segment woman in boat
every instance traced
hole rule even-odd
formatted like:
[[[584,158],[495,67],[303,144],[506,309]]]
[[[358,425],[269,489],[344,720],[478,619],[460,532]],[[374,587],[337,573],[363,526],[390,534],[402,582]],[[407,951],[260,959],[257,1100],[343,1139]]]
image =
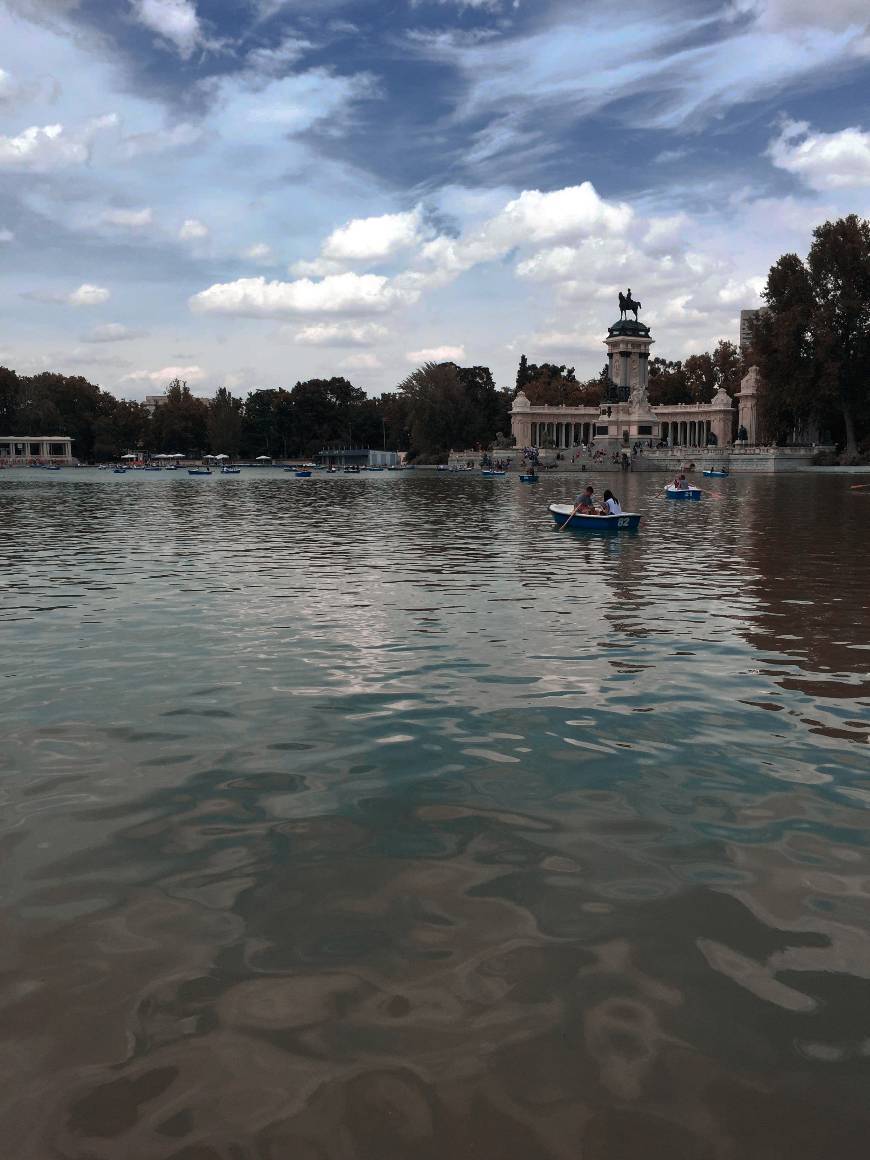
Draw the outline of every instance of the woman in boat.
[[[609,489],[604,491],[603,496],[603,503],[602,514],[611,515],[618,515],[622,514],[622,509],[620,503]]]

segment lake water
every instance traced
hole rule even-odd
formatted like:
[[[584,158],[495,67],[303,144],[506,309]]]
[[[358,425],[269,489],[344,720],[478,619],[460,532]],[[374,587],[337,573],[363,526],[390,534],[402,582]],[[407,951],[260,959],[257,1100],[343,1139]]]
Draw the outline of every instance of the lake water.
[[[549,477],[537,485],[415,472],[302,479],[265,469],[235,477],[11,470],[0,473],[2,587],[0,1139],[14,1160],[537,1160],[854,1159],[868,1154],[870,1059],[870,491],[849,488],[857,477],[713,479],[701,504],[666,501],[663,475],[593,476],[645,517],[639,535],[556,533],[545,508],[586,482]]]

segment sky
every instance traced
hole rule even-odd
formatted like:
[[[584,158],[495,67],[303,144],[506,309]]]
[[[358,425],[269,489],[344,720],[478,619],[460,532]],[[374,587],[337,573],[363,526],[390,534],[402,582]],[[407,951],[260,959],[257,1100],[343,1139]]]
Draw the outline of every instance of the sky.
[[[815,225],[850,211],[870,217],[870,4],[865,0],[638,0],[624,6],[607,0],[162,0],[0,0],[0,363],[27,374],[49,369],[84,376],[120,397],[160,393],[175,375],[205,398],[224,385],[236,393],[340,374],[374,395],[393,388],[427,359],[490,366],[500,387],[513,385],[518,358],[575,365],[579,378],[595,375],[604,362],[603,338],[618,314],[617,293],[630,287],[656,342],[652,354],[674,359],[738,338],[739,309],[758,305],[769,266],[785,251],[806,255]]]

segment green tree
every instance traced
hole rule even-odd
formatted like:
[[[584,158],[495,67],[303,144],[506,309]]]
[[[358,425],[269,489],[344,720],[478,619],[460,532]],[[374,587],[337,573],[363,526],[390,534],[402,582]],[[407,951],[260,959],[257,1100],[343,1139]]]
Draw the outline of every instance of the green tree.
[[[169,385],[165,393],[166,401],[157,407],[152,418],[152,429],[154,448],[164,452],[181,452],[194,455],[202,453],[207,445],[207,405],[204,400],[194,397],[185,382],[175,378]]]
[[[104,395],[105,402],[103,410],[96,420],[94,426],[93,458],[98,461],[115,460],[131,449],[148,448],[151,442],[150,435],[151,420],[149,410],[144,404],[127,400],[118,400]]]
[[[758,405],[769,436],[780,439],[810,422],[839,425],[843,436],[844,456],[849,462],[857,457],[861,437],[870,429],[870,388],[867,381],[870,364],[870,222],[853,215],[817,226],[806,262],[793,253],[782,256],[770,271],[764,295],[768,308],[755,327],[753,353],[764,382]]]
[[[509,431],[508,406],[510,393],[498,391],[488,367],[461,368],[453,363],[438,364],[430,362],[417,369],[400,384],[400,390],[406,400],[411,453],[416,456],[443,460],[452,448],[491,444],[499,430]]]
[[[227,388],[222,387],[217,390],[214,398],[208,405],[206,424],[208,439],[212,454],[227,454],[233,457],[237,456],[241,444],[242,424],[242,401],[231,394]]]
[[[0,430],[5,434],[21,434],[25,432],[18,429],[18,416],[22,393],[22,385],[15,371],[5,367],[0,367]]]

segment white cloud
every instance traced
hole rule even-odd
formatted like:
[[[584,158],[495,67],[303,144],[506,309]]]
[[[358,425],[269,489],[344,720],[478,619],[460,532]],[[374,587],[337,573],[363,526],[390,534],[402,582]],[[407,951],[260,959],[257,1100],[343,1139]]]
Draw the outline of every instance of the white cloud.
[[[31,126],[15,137],[0,135],[0,168],[41,171],[84,163],[88,158],[88,147],[84,142],[66,137],[62,123],[43,126]]]
[[[0,228],[0,243],[9,243],[13,241],[15,237],[15,233],[7,228]]]
[[[107,343],[130,340],[144,336],[144,331],[134,330],[122,324],[116,323],[108,323],[94,328],[88,334],[81,336],[81,341],[90,344]]]
[[[717,296],[718,302],[726,306],[731,306],[739,309],[756,307],[762,304],[762,295],[766,282],[765,278],[759,276],[742,281],[730,279],[718,290]]]
[[[798,176],[810,187],[817,190],[829,190],[870,186],[870,133],[853,126],[834,133],[813,133],[808,123],[788,121],[784,124],[779,136],[770,143],[768,153],[774,165]]]
[[[133,381],[144,381],[156,384],[167,384],[177,378],[190,383],[199,382],[205,378],[206,372],[196,364],[186,366],[168,366],[159,370],[149,371],[143,370],[129,373],[123,377],[122,382]]]
[[[133,0],[133,14],[137,21],[174,45],[182,59],[188,59],[202,39],[202,32],[194,4],[187,0]]]
[[[275,74],[287,71],[293,65],[313,46],[310,41],[289,35],[273,47],[252,49],[247,55],[245,61],[247,67],[258,74]]]
[[[377,355],[364,352],[348,356],[339,362],[339,366],[345,369],[358,370],[371,370],[378,369],[383,365]]]
[[[72,133],[68,133],[61,123],[28,127],[16,136],[0,135],[0,169],[5,169],[32,172],[45,172],[83,164],[89,160],[91,143],[95,133],[118,125],[119,119],[116,114],[108,114],[93,119]]]
[[[294,342],[301,345],[333,347],[369,346],[386,337],[389,333],[386,328],[376,323],[317,323],[303,328],[294,335]]]
[[[414,299],[413,293],[393,287],[387,277],[371,274],[344,273],[328,276],[317,282],[306,278],[291,282],[267,281],[262,277],[244,278],[228,283],[217,283],[191,297],[190,305],[193,312],[255,317],[281,317],[310,314],[341,314],[360,315],[384,312]]]
[[[354,219],[334,230],[325,241],[321,251],[324,258],[335,262],[380,260],[419,244],[422,225],[422,210],[418,205],[413,211]]]
[[[67,296],[66,301],[73,305],[80,306],[90,306],[99,305],[107,301],[110,296],[110,290],[85,282]]]
[[[121,147],[123,154],[129,158],[158,153],[168,150],[191,146],[202,138],[203,132],[201,128],[189,122],[181,122],[168,128],[132,134],[124,138]]]
[[[149,206],[138,210],[128,209],[114,209],[104,211],[100,219],[104,224],[130,229],[139,229],[151,225],[153,221],[153,211]]]
[[[517,247],[594,236],[614,237],[624,233],[632,222],[633,212],[626,203],[610,203],[601,198],[588,180],[580,185],[545,193],[535,190],[524,191],[516,198],[508,202],[504,209],[467,235],[456,238],[441,236],[422,246],[422,256],[442,271],[456,274],[479,263],[504,257]]]
[[[410,361],[416,363],[454,361],[464,360],[465,356],[465,349],[463,345],[444,345],[430,348],[425,348],[407,353],[406,358]]]
[[[271,247],[265,243],[255,243],[243,252],[243,257],[251,261],[261,265],[270,265],[274,264],[275,260]]]
[[[179,231],[179,238],[183,240],[196,240],[206,238],[209,234],[209,230],[207,226],[197,219],[190,218],[185,220]]]

